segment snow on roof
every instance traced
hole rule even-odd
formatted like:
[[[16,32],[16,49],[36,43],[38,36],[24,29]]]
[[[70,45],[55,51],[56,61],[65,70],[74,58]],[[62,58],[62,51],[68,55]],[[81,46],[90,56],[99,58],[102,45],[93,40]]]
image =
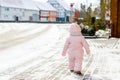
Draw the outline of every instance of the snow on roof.
[[[42,3],[35,1],[36,6],[41,10],[54,11],[58,11],[53,7],[51,7],[53,6],[48,3]]]
[[[58,3],[66,10],[70,10],[70,6],[68,6],[66,2],[63,0],[57,0]]]
[[[38,10],[38,9],[35,5],[32,0],[0,0],[0,6],[8,7],[19,8],[27,9]]]
[[[24,4],[23,4],[22,0],[0,0],[0,6],[9,7],[22,8],[24,8]]]
[[[22,0],[24,4],[24,6],[26,9],[39,10],[34,3],[34,1],[32,0]]]

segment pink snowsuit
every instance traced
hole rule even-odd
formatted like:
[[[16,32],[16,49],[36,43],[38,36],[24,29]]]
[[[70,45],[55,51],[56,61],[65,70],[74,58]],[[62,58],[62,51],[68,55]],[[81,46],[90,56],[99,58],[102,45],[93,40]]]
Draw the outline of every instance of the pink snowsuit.
[[[84,52],[83,46],[85,49],[87,54],[91,53],[90,52],[89,46],[84,37],[82,36],[80,27],[78,27],[80,26],[76,24],[78,23],[73,23],[75,24],[72,24],[69,31],[70,31],[70,35],[67,39],[65,43],[65,45],[63,49],[62,55],[65,56],[67,51],[68,51],[69,59],[69,66],[70,70],[79,71],[81,71],[82,67],[82,64]]]

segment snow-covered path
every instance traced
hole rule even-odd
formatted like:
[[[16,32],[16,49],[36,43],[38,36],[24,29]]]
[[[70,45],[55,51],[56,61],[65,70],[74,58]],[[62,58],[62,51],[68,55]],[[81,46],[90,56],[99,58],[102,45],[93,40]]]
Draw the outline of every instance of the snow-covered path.
[[[20,23],[22,24],[16,23],[10,23],[2,24],[1,22],[0,27],[0,80],[82,80],[80,79],[74,79],[69,75],[71,75],[68,69],[68,65],[67,56],[62,58],[61,53],[65,40],[69,34],[67,30],[69,25],[70,24],[45,24],[25,23]],[[120,67],[119,69],[120,63],[119,65],[120,57],[120,39],[108,39],[110,40],[104,39],[90,39],[92,40],[87,39],[88,43],[90,44],[91,50],[91,55],[87,56],[85,54],[83,68],[82,72],[85,74],[89,74],[90,76],[86,78],[95,78],[89,80],[119,80],[120,78]],[[87,76],[82,76],[85,77]]]

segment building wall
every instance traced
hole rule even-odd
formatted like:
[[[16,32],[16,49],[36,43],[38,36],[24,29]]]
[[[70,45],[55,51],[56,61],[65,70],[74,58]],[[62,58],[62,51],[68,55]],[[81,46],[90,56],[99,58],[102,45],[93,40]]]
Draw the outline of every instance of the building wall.
[[[118,0],[111,0],[111,16],[112,24],[112,28],[111,33],[112,31],[111,36],[114,37],[120,37],[120,6],[119,8],[120,4],[120,1]]]
[[[70,22],[70,11],[65,11],[66,21],[66,22]]]
[[[55,0],[51,0],[47,1],[55,8],[56,8],[57,12],[57,19],[55,19],[59,22],[66,22],[66,15],[68,15],[66,11],[65,13],[65,9]]]
[[[39,11],[34,10],[30,10],[17,8],[4,7],[0,7],[0,20],[5,21],[30,21],[30,16],[32,19],[32,21],[39,21]]]
[[[51,22],[55,22],[56,20],[60,22],[69,22],[70,20],[70,11],[66,11],[63,7],[54,0],[53,0],[54,2],[52,3],[55,9],[56,7],[57,11],[53,11],[49,12],[50,11],[45,11],[43,10],[39,15],[39,11],[35,10],[32,10],[19,8],[1,7],[0,5],[0,21],[40,21]]]
[[[49,11],[49,22],[56,22],[57,12],[55,11]]]
[[[51,11],[41,10],[40,13],[40,21],[43,22],[55,22],[56,21],[57,13],[56,11]]]
[[[22,12],[21,14],[22,10],[22,9],[13,8],[1,7],[0,8],[1,12],[0,16],[0,20],[4,20],[3,21],[5,20],[12,21],[10,20],[14,21],[15,20],[15,16],[18,17],[19,20],[23,19],[22,18]]]
[[[39,11],[33,10],[31,10],[25,9],[23,13],[23,21],[39,21]]]
[[[61,22],[65,22],[66,21],[65,18],[66,17],[65,14],[65,10],[59,5],[58,9],[57,7],[58,12],[56,13],[58,13],[57,16],[57,21]]]
[[[48,22],[49,21],[48,16],[49,18],[49,11],[41,10],[40,13],[40,21],[43,22]]]

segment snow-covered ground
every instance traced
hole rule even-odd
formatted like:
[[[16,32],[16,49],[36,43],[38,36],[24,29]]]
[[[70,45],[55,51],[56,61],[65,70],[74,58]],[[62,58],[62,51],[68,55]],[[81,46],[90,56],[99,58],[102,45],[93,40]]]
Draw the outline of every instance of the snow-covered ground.
[[[111,29],[108,29],[104,30],[100,30],[96,31],[95,36],[100,37],[104,37],[109,38],[107,37],[111,36]]]
[[[69,24],[47,24],[27,23],[0,23],[0,80],[81,80],[80,78],[78,79],[74,78],[70,73],[68,69],[68,65],[67,56],[62,58],[61,53],[62,49],[64,45],[65,40],[69,34],[67,30],[69,28]],[[103,38],[105,39],[87,39],[87,40],[90,45],[91,51],[91,55],[85,55],[84,58],[83,70],[82,71],[85,75],[89,74],[89,77],[86,78],[95,78],[91,80],[119,80],[120,78],[120,67],[119,69],[120,63],[119,64],[120,58],[120,39],[113,38],[108,40],[108,39]],[[83,76],[83,78],[85,77],[87,76]]]

